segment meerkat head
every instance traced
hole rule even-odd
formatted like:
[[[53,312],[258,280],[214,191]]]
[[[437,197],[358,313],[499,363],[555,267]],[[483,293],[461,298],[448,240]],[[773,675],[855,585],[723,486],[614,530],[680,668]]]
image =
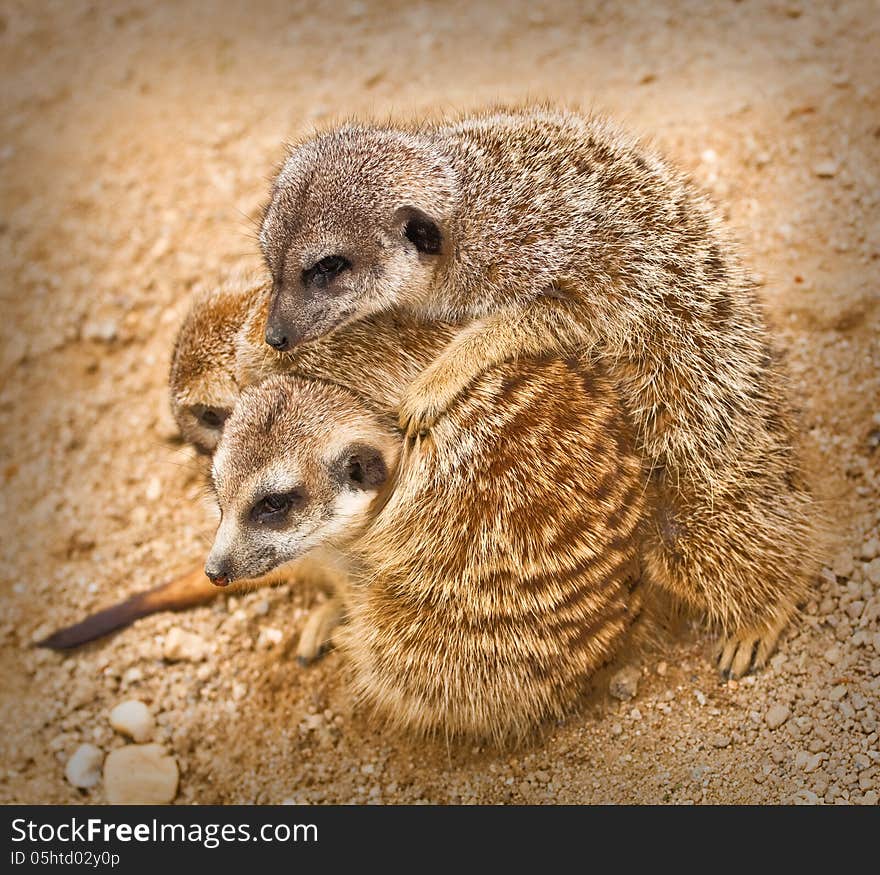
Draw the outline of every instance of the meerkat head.
[[[327,384],[278,374],[245,391],[227,423],[213,461],[213,482],[222,517],[206,565],[206,574],[215,584],[224,585],[239,579],[259,577],[321,545],[339,545],[358,535],[370,520],[374,501],[397,464],[400,440],[393,430],[349,391]]]
[[[281,351],[323,335],[348,322],[391,306],[421,301],[431,285],[437,262],[448,250],[447,227],[454,201],[455,183],[452,168],[435,145],[418,134],[373,127],[346,126],[314,137],[295,148],[278,174],[260,227],[259,242],[274,282],[265,336],[267,343]]]
[[[225,423],[240,395],[240,389],[236,379],[236,338],[251,313],[268,295],[268,287],[255,277],[235,277],[215,288],[197,295],[178,333],[173,351],[169,379],[171,410],[183,437],[201,452],[209,454],[215,450]]]

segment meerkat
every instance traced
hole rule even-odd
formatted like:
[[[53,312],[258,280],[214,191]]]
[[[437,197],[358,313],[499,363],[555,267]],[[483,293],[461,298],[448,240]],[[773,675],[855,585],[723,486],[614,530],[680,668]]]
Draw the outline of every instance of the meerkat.
[[[551,357],[508,362],[488,369],[436,425],[430,446],[403,448],[395,417],[378,415],[347,389],[288,376],[275,376],[244,392],[226,427],[211,468],[222,517],[206,568],[207,575],[227,581],[266,573],[320,546],[337,551],[336,568],[349,577],[339,596],[345,619],[334,639],[350,663],[357,698],[392,725],[430,735],[520,738],[545,719],[564,715],[595,670],[610,659],[641,607],[639,549],[646,494],[641,463],[631,444],[631,430],[611,382],[580,362]]]
[[[285,354],[275,353],[263,343],[270,288],[258,273],[238,272],[216,285],[196,294],[177,334],[172,351],[169,378],[170,409],[183,438],[200,453],[209,457],[217,447],[226,420],[235,407],[242,389],[274,373],[290,373],[335,382],[359,394],[381,412],[394,413],[404,389],[454,335],[452,327],[439,322],[430,326],[399,313],[380,314],[327,338]],[[115,604],[45,638],[38,644],[55,650],[76,647],[128,625],[143,616],[166,610],[180,610],[212,601],[221,591],[206,578],[202,564],[180,577]],[[297,655],[302,662],[312,661],[321,650],[333,628],[335,603],[328,603],[310,617],[298,644]],[[326,577],[326,565],[313,563],[300,566],[298,576]],[[263,585],[284,581],[285,575],[274,575],[248,584]]]
[[[801,472],[784,376],[751,281],[717,211],[689,179],[656,153],[600,118],[537,107],[494,111],[452,122],[395,126],[349,123],[312,136],[295,146],[275,178],[260,226],[259,242],[274,285],[265,341],[277,349],[288,349],[390,306],[464,325],[449,345],[409,387],[400,404],[400,422],[412,440],[425,436],[483,370],[513,357],[579,351],[601,362],[618,386],[657,494],[651,551],[645,565],[655,582],[707,616],[721,631],[719,667],[733,677],[764,664],[819,568],[814,504]]]

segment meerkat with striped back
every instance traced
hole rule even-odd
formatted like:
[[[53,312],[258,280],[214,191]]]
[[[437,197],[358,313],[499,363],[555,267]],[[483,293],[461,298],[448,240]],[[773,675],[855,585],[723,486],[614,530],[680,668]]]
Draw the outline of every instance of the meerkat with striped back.
[[[435,428],[431,441],[405,447],[392,419],[377,414],[347,389],[285,376],[273,377],[245,392],[227,425],[212,466],[222,518],[207,565],[207,574],[224,581],[266,573],[320,545],[336,551],[336,567],[349,577],[340,595],[346,619],[334,637],[349,661],[356,698],[392,725],[426,734],[487,737],[500,742],[524,736],[543,720],[565,714],[595,671],[612,657],[642,605],[639,554],[646,489],[641,464],[631,445],[631,429],[610,381],[581,362],[549,357],[504,363],[488,370]]]
[[[401,401],[400,422],[411,438],[429,433],[483,370],[516,356],[579,352],[599,360],[619,389],[657,496],[645,567],[652,580],[709,617],[722,631],[718,664],[733,677],[764,664],[818,569],[820,546],[815,508],[798,454],[786,379],[749,276],[717,212],[689,180],[659,155],[601,119],[542,106],[485,112],[459,121],[402,125],[345,124],[307,138],[293,148],[272,186],[258,237],[274,284],[265,340],[276,349],[289,349],[365,315],[393,307],[465,324],[447,348],[414,381]]]

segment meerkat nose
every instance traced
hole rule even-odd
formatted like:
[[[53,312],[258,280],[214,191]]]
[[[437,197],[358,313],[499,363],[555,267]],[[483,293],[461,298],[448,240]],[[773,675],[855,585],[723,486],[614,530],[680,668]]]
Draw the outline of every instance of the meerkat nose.
[[[271,327],[266,329],[265,339],[268,344],[280,352],[286,351],[290,346],[287,336],[276,329]]]
[[[225,587],[230,583],[229,570],[226,562],[215,562],[209,561],[205,569],[206,576],[210,579],[213,584],[220,587]]]

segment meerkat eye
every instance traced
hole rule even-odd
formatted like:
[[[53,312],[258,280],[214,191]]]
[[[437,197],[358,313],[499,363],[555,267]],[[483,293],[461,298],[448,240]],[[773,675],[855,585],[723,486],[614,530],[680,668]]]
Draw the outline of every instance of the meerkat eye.
[[[250,513],[251,520],[256,523],[269,525],[282,523],[290,511],[296,507],[301,507],[306,501],[305,493],[300,488],[286,493],[277,493],[266,495],[254,505]]]
[[[194,405],[191,409],[193,414],[198,420],[201,425],[210,429],[221,429],[229,415],[229,411],[221,408],[199,405]]]
[[[219,428],[223,426],[228,414],[224,411],[212,408],[207,408],[202,414],[200,418],[203,424],[211,428]]]
[[[345,270],[351,268],[351,261],[339,255],[333,255],[325,257],[309,268],[303,271],[302,277],[304,285],[312,285],[320,287],[324,287]]]

